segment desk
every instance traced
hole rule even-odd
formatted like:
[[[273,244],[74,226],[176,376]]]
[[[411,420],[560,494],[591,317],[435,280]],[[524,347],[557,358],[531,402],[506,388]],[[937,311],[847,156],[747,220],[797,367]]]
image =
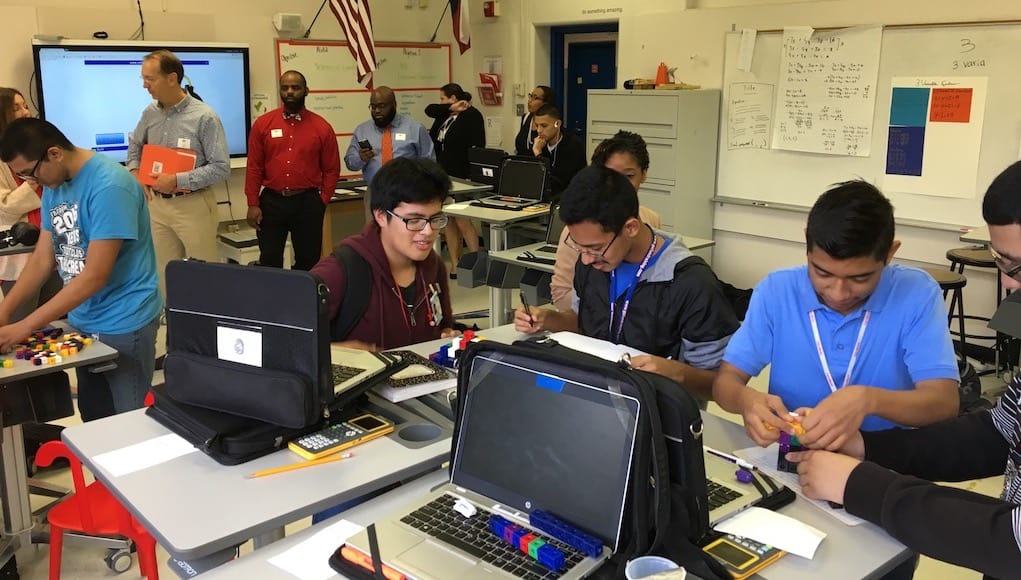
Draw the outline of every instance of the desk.
[[[961,234],[959,240],[966,243],[979,244],[985,246],[990,246],[990,236],[988,226],[981,226],[973,228],[969,231]]]
[[[340,216],[364,216],[367,197],[366,188],[362,187],[353,187],[337,188],[327,207],[323,222],[323,230],[321,256],[329,255],[334,250],[333,225],[333,218]],[[360,232],[360,228],[354,232],[345,232],[344,237]]]
[[[521,259],[517,257],[527,251],[534,251],[546,245],[548,242],[536,242],[536,243],[499,251],[490,252],[490,259],[514,265],[549,273],[554,272],[554,265],[539,263]],[[681,236],[683,243],[692,251],[714,246],[716,241],[688,236]]]
[[[260,470],[293,463],[299,458],[286,449],[237,466],[222,466],[203,453],[196,451],[149,468],[114,478],[93,460],[97,455],[168,434],[169,430],[138,410],[64,429],[62,438],[92,472],[176,559],[195,560],[221,554],[250,539],[276,533],[283,525],[397,482],[435,469],[449,457],[450,443],[449,428],[444,436],[416,449],[405,446],[397,439],[401,430],[357,447],[352,459],[255,479],[245,479],[246,475]],[[402,410],[412,419],[406,423],[423,422],[410,411]]]
[[[477,219],[490,225],[490,237],[488,249],[491,254],[507,249],[507,228],[510,224],[543,216],[549,214],[549,205],[545,205],[543,209],[530,211],[525,210],[515,211],[472,206],[465,203],[459,203],[445,206],[444,211],[447,215],[472,219]],[[507,323],[506,314],[507,306],[509,302],[509,294],[507,290],[496,288],[490,288],[490,326],[495,327]]]
[[[35,250],[35,246],[30,246],[16,245],[14,246],[10,246],[6,248],[0,249],[0,257],[10,256],[14,255],[31,253]]]
[[[907,549],[876,526],[867,523],[856,526],[846,526],[803,499],[799,498],[779,511],[828,533],[812,561],[788,554],[753,577],[768,580],[793,580],[827,578],[879,578],[909,556]],[[437,472],[372,500],[265,548],[244,556],[210,573],[207,577],[214,580],[258,578],[269,580],[294,578],[290,574],[269,563],[269,559],[306,540],[320,530],[342,518],[364,526],[401,508],[404,504],[424,495],[433,487],[445,481],[447,472]],[[718,417],[703,412],[705,424],[704,438],[715,448],[728,451],[753,445],[740,426]],[[322,553],[323,561],[327,560],[331,553]]]
[[[80,366],[89,365],[112,360],[117,357],[117,351],[110,347],[97,341],[76,355],[65,357],[61,363],[53,365],[33,366],[30,361],[16,360],[12,368],[0,368],[0,390],[3,400],[3,424],[0,447],[0,478],[2,482],[0,489],[0,499],[3,505],[3,538],[0,542],[0,564],[7,562],[17,549],[30,543],[30,535],[33,524],[32,511],[29,495],[23,436],[21,423],[24,419],[20,415],[11,419],[16,410],[8,406],[9,396],[13,398],[22,396],[18,389],[12,388],[16,382],[31,389],[31,384],[46,375]],[[67,325],[59,322],[52,324],[67,331],[72,330]],[[40,418],[46,420],[58,417]]]

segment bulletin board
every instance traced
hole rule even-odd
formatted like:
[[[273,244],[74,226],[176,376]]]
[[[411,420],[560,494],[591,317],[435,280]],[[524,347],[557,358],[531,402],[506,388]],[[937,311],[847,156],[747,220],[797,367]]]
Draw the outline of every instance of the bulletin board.
[[[738,70],[740,31],[726,34],[723,97],[719,154],[717,196],[754,200],[765,207],[771,203],[811,206],[820,193],[836,182],[860,178],[880,186],[893,203],[897,217],[950,225],[972,225],[981,223],[981,196],[996,175],[1019,157],[1021,146],[1021,107],[1017,106],[1021,89],[1021,75],[1017,75],[1017,55],[1021,53],[1021,22],[1002,22],[896,26],[883,29],[870,156],[864,157],[799,152],[768,148],[768,139],[759,141],[760,148],[740,148],[727,138],[731,101],[731,88],[745,90],[754,82],[757,88],[778,86],[783,32],[758,32],[749,71]],[[890,138],[892,81],[906,77],[980,77],[986,79],[984,118],[972,193],[965,197],[945,197],[897,192],[883,186],[887,170],[887,149]]]

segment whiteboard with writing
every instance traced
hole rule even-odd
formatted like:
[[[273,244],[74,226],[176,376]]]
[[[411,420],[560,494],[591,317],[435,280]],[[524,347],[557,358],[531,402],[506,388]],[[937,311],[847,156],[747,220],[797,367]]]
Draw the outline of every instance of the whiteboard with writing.
[[[310,93],[306,103],[308,108],[325,117],[339,135],[350,135],[356,126],[370,119],[368,106],[372,88],[360,85],[357,81],[354,62],[346,42],[285,39],[278,39],[276,43],[278,73],[296,69],[306,77]],[[439,88],[450,82],[450,44],[419,44],[378,42],[376,46],[377,69],[373,75],[372,86],[388,86],[395,90],[399,112],[413,117],[428,127],[431,123],[424,113],[425,106],[439,101]]]
[[[729,140],[720,139],[717,188],[717,195],[769,202],[809,206],[834,182],[860,178],[880,186],[892,201],[897,217],[960,226],[981,224],[981,196],[998,173],[1018,159],[1021,142],[1021,106],[1017,106],[1021,88],[1021,76],[1017,72],[1017,55],[1021,54],[1021,24],[968,24],[889,28],[884,29],[869,157],[840,156],[782,150],[739,147],[731,150]],[[892,81],[895,77],[986,77],[985,113],[973,196],[962,197],[937,197],[897,191],[892,187],[883,187],[890,125]],[[737,70],[741,32],[727,33],[724,72],[724,107],[731,106],[730,88],[733,83],[756,83],[779,84],[782,36],[780,32],[758,33],[750,72]],[[945,156],[942,161],[957,171],[965,171],[966,159]],[[730,118],[728,109],[721,116],[721,132]]]

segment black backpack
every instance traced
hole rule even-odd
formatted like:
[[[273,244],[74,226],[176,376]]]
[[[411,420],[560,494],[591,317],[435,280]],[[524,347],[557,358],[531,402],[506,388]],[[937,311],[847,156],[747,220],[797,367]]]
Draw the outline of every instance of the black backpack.
[[[626,361],[615,363],[567,348],[548,338],[520,341],[507,345],[486,341],[471,343],[463,354],[458,382],[458,405],[451,453],[456,449],[469,373],[463,369],[472,369],[472,358],[481,354],[509,357],[524,366],[540,364],[542,369],[555,369],[555,374],[564,378],[597,374],[629,389],[627,393],[640,401],[642,410],[638,419],[638,437],[633,459],[631,483],[626,503],[621,548],[594,574],[595,578],[622,578],[625,564],[635,557],[651,554],[664,556],[683,566],[691,573],[707,580],[731,577],[721,565],[697,546],[710,534],[701,434],[702,422],[699,406],[693,397],[676,383],[662,376],[632,369]]]
[[[346,339],[357,323],[363,316],[368,305],[372,286],[372,274],[370,266],[362,256],[349,246],[341,244],[331,255],[339,262],[345,273],[346,286],[344,298],[339,312],[330,325],[330,335],[331,341],[342,341]]]

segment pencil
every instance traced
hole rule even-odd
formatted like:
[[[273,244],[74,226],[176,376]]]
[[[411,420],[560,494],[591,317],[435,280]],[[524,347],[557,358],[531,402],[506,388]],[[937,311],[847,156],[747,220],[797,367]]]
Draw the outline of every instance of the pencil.
[[[300,462],[259,471],[246,475],[245,479],[251,479],[275,474],[338,461],[352,457],[354,453],[346,452],[310,461]]]
[[[529,318],[529,322],[530,326],[533,326],[535,322],[531,310],[529,303],[527,301],[524,291],[520,291],[520,299],[524,308],[525,312]]]

